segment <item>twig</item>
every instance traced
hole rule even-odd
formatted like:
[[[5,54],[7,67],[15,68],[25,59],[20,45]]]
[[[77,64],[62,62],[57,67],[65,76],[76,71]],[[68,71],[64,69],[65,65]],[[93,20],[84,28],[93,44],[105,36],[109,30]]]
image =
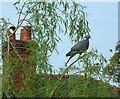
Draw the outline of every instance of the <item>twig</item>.
[[[78,61],[78,60],[88,54],[83,54],[85,55],[80,56],[72,63],[65,69],[61,77],[60,77],[59,81],[54,90],[53,90],[51,95],[50,97],[51,99],[59,86],[64,75],[72,65]]]
[[[10,40],[10,43],[15,53],[18,57],[20,60],[21,61],[22,61],[21,57],[19,55],[15,49],[15,48]]]
[[[20,13],[18,17],[18,23],[19,25],[20,18],[23,10],[26,3],[25,1],[20,11]]]
[[[15,33],[22,24],[29,13],[27,13],[24,17],[22,21],[19,23],[14,31],[9,37],[10,37],[15,34]]]
[[[10,23],[12,22],[6,21],[4,18],[0,18],[0,20],[4,21],[4,23],[13,25],[15,24]]]
[[[7,37],[8,39],[7,48],[8,56],[9,54],[9,48],[10,50],[9,44],[9,40],[10,42],[9,37]]]
[[[18,20],[19,21],[17,25],[16,29],[14,31],[9,37],[11,37],[14,33],[15,35],[15,33],[22,24],[28,15],[29,13],[28,11],[27,13],[21,21],[20,20],[19,22],[20,17]],[[35,7],[37,7],[35,6],[39,3],[37,3],[34,5],[33,6],[30,10]]]

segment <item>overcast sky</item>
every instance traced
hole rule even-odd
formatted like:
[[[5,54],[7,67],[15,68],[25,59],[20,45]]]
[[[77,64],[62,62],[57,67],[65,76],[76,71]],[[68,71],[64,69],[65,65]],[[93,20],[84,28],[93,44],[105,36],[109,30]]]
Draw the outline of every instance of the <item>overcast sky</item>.
[[[113,51],[118,40],[118,3],[116,2],[100,2],[102,3],[94,2],[86,2],[81,4],[87,7],[85,11],[88,13],[88,17],[87,17],[89,24],[90,30],[91,28],[91,34],[90,32],[92,39],[90,41],[90,46],[88,52],[92,48],[96,49],[108,59],[111,57],[112,53],[110,53],[109,49],[113,49]],[[68,58],[66,58],[65,54],[68,52],[73,45],[70,41],[68,37],[63,35],[61,35],[62,42],[59,43],[57,48],[58,48],[59,53],[58,55],[55,51],[54,53],[50,59],[50,61],[53,65],[55,69],[57,69],[61,67],[64,67],[64,65]],[[0,3],[0,12],[2,11],[2,13],[0,13],[0,17],[2,16],[3,17],[10,20],[13,24],[16,24],[17,16],[16,11],[12,3],[8,2],[7,3],[3,2],[4,3]],[[19,39],[19,30],[17,34],[17,38]],[[74,61],[75,58],[71,59],[70,63],[71,62]]]

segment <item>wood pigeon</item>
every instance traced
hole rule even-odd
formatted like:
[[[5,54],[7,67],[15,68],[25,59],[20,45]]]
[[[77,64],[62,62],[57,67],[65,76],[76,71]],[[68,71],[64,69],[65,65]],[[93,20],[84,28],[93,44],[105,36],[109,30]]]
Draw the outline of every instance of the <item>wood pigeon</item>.
[[[70,56],[70,57],[66,63],[67,64],[72,57],[77,54],[81,54],[80,55],[85,51],[88,49],[89,45],[89,38],[91,38],[90,35],[86,35],[83,40],[82,40],[76,44],[71,48],[71,52],[70,50],[66,55],[66,57],[69,56]]]

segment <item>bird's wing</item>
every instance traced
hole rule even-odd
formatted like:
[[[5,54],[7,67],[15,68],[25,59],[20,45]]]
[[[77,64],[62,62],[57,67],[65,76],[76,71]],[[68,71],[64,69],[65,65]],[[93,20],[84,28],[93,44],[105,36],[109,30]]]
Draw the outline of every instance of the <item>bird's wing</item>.
[[[76,51],[83,50],[84,51],[88,49],[89,45],[89,40],[83,40],[74,45],[71,49],[71,51]]]

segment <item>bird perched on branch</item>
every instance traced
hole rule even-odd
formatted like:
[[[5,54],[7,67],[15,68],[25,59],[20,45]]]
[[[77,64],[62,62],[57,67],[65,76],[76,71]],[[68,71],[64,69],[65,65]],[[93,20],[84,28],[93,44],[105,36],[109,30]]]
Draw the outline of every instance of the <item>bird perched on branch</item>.
[[[70,57],[66,63],[67,64],[72,57],[77,54],[81,55],[82,53],[86,51],[89,47],[89,38],[91,38],[90,35],[86,35],[83,40],[82,40],[73,46],[70,51],[66,54],[66,57],[70,56]]]
[[[11,26],[10,28],[8,28],[6,32],[7,32],[8,36],[10,36],[10,40],[16,40],[16,38],[14,32],[16,28],[15,26]],[[12,32],[10,30],[12,30]],[[10,35],[11,35],[11,36]]]

